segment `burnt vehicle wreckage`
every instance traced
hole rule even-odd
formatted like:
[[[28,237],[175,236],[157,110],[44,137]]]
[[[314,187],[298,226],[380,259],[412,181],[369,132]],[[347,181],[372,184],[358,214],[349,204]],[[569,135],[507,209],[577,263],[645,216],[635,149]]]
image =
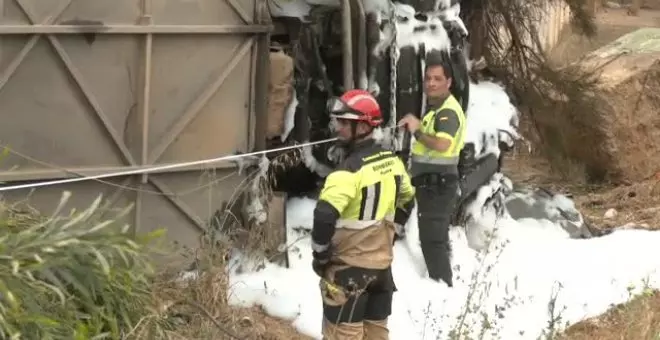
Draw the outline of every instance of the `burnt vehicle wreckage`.
[[[425,109],[422,83],[425,57],[431,53],[439,53],[452,69],[453,81],[451,91],[461,104],[469,119],[470,81],[467,59],[468,32],[462,20],[469,15],[469,6],[463,11],[460,6],[470,1],[424,0],[401,2],[362,0],[271,0],[269,5],[275,30],[271,38],[272,54],[288,59],[293,89],[290,94],[295,110],[289,131],[283,134],[269,134],[269,147],[323,140],[332,137],[330,118],[325,109],[327,100],[351,88],[366,88],[376,96],[384,115],[381,143],[396,152],[404,161],[408,160],[411,136],[396,129],[396,122],[407,113],[412,112],[419,117]],[[475,144],[467,141],[461,154],[459,166],[461,194],[452,224],[464,226],[469,223],[476,203],[482,211],[488,209],[500,217],[507,213],[514,218],[544,217],[560,223],[573,238],[593,236],[577,210],[557,208],[551,213],[548,208],[555,195],[542,189],[537,190],[517,191],[501,171],[503,154],[511,151],[517,137],[506,131],[495,131],[499,152],[489,152],[475,149]],[[331,142],[297,150],[294,157],[289,157],[286,165],[270,166],[275,190],[288,192],[292,195],[311,195],[319,189],[324,176],[341,161],[341,152]],[[271,106],[280,104],[280,111],[286,111],[282,100],[274,100],[271,93]],[[288,69],[275,65],[271,57],[271,77],[275,69]],[[520,198],[523,192],[537,201]],[[487,148],[485,139],[480,145]],[[275,155],[270,155],[271,159],[276,162]],[[544,210],[540,216],[535,211]]]

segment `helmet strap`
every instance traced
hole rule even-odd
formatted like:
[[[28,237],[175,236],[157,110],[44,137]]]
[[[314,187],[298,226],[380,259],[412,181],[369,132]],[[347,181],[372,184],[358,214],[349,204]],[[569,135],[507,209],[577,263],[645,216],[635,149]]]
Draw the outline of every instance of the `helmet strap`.
[[[364,133],[362,133],[358,135],[357,130],[357,125],[359,121],[352,121],[350,122],[351,126],[351,137],[349,140],[341,142],[341,147],[342,147],[347,151],[352,151],[355,146],[359,140],[361,140],[366,137],[373,132],[373,129]]]

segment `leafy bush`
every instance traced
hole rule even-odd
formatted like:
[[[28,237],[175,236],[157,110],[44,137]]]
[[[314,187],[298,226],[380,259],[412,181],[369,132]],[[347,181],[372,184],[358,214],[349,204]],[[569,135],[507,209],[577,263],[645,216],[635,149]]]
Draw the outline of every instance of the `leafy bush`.
[[[102,220],[100,214],[101,196],[97,198],[89,208],[80,212],[73,211],[65,217],[60,217],[71,194],[66,191],[52,217],[43,217],[28,208],[0,205],[0,339],[118,339],[135,327],[143,316],[149,314],[151,299],[150,285],[155,273],[149,258],[154,248],[152,243],[162,235],[161,230],[145,235],[134,235],[128,225],[122,226],[116,222],[126,215],[130,208],[123,211],[112,220]]]

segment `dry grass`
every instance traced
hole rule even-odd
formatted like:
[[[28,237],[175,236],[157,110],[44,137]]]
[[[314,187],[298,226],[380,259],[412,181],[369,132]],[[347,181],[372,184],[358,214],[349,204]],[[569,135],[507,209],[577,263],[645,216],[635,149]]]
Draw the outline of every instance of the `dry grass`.
[[[229,300],[231,289],[227,270],[229,255],[227,244],[216,243],[214,246],[207,242],[197,254],[196,266],[198,275],[192,274],[183,280],[178,269],[163,271],[153,287],[154,315],[145,318],[143,323],[132,333],[133,339],[143,339],[152,338],[178,340],[234,339],[267,340],[306,340],[311,338],[299,334],[289,322],[269,316],[259,307],[243,308],[230,305]],[[170,330],[155,337],[150,331],[150,318],[164,320],[171,325]]]
[[[259,263],[263,260],[274,262],[282,260],[278,244],[282,242],[281,227],[282,215],[286,212],[275,202],[284,198],[269,191],[264,193],[270,197],[271,208],[269,217],[265,224],[256,224],[246,220],[233,224],[230,233],[226,229],[220,233],[228,237],[217,238],[211,234],[203,238],[202,245],[191,258],[195,259],[196,275],[191,272],[189,278],[181,279],[180,266],[175,266],[170,270],[164,270],[153,289],[154,293],[154,300],[161,317],[166,316],[174,325],[173,332],[167,334],[166,338],[173,340],[239,339],[262,340],[306,340],[311,338],[298,333],[290,322],[267,315],[260,306],[245,308],[229,305],[231,290],[228,271],[229,267],[230,249],[238,250],[249,255],[249,260]],[[240,268],[237,270],[258,270],[259,266],[252,268]],[[154,337],[141,335],[134,338],[139,339]],[[244,199],[255,199],[245,195]],[[221,220],[225,216],[215,216]],[[225,210],[226,215],[232,212]],[[148,330],[148,326],[141,329]]]
[[[259,307],[243,308],[229,305],[227,300],[229,288],[227,275],[223,268],[215,268],[205,272],[200,277],[184,281],[165,280],[155,288],[155,296],[162,311],[168,315],[176,325],[176,332],[169,335],[171,339],[191,340],[196,339],[243,339],[266,340],[311,339],[298,333],[289,322],[269,316]]]
[[[571,178],[572,177],[564,176],[553,169],[548,161],[539,156],[529,154],[518,151],[515,155],[506,155],[503,164],[503,172],[516,183],[526,185],[533,185],[546,187],[555,190],[564,188],[565,178]],[[573,177],[580,182],[580,175]]]
[[[576,197],[575,201],[580,208],[587,219],[593,224],[601,228],[612,228],[627,225],[638,228],[653,229],[660,229],[660,181],[656,179],[652,179],[629,185],[609,188],[599,188]],[[605,218],[605,214],[609,209],[613,209],[617,212],[614,217]]]
[[[569,327],[557,340],[655,340],[660,339],[660,292],[656,291],[650,291],[633,299],[629,303],[617,305],[601,316],[585,320]]]
[[[171,270],[164,270],[154,288],[154,301],[161,318],[165,317],[170,320],[174,327],[172,332],[166,334],[166,338],[174,340],[211,339],[290,340],[303,340],[312,339],[298,333],[290,322],[267,315],[261,307],[257,306],[246,308],[229,305],[229,299],[231,292],[228,270],[228,261],[231,249],[239,250],[257,263],[264,259],[273,262],[281,262],[283,258],[279,243],[285,241],[281,224],[285,213],[284,206],[280,204],[284,198],[269,190],[263,171],[257,170],[247,179],[233,200],[226,205],[218,215],[214,216],[211,230],[216,230],[202,239],[201,247],[187,257],[195,259],[196,274],[183,280],[180,275],[180,266],[173,265]],[[264,223],[260,224],[249,218],[244,208],[254,200],[259,200],[270,206],[268,220]],[[147,335],[136,335],[135,339],[154,338]],[[135,332],[148,331],[148,324]],[[256,267],[247,270],[255,270],[260,268]]]

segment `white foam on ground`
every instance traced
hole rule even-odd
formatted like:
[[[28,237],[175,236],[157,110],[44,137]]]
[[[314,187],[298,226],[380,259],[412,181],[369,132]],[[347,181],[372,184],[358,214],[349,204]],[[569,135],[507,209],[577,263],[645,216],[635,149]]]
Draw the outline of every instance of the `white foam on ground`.
[[[416,219],[414,213],[407,227],[409,231],[405,242],[396,242],[393,270],[398,290],[394,295],[393,312],[389,320],[391,339],[448,339],[448,332],[454,328],[467,307],[471,308],[464,322],[464,331],[480,333],[484,313],[492,324],[487,339],[536,339],[546,327],[550,318],[548,304],[556,293],[556,311],[562,315],[561,327],[603,312],[612,304],[628,300],[631,284],[639,291],[645,281],[651,287],[660,287],[660,275],[656,272],[660,265],[660,233],[640,230],[621,230],[604,237],[582,240],[570,239],[549,223],[532,220],[517,222],[509,219],[497,220],[499,235],[487,251],[478,252],[469,247],[467,237],[462,229],[454,228],[451,232],[455,286],[451,289],[442,283],[437,283],[426,278],[425,267],[416,239]],[[309,237],[292,229],[298,227],[310,229],[315,200],[294,198],[289,201],[287,212],[289,242],[297,241],[290,251],[290,269],[271,264],[258,272],[231,276],[231,303],[239,305],[262,305],[268,314],[290,320],[301,333],[320,339],[322,310],[317,277],[311,269],[311,249]]]

